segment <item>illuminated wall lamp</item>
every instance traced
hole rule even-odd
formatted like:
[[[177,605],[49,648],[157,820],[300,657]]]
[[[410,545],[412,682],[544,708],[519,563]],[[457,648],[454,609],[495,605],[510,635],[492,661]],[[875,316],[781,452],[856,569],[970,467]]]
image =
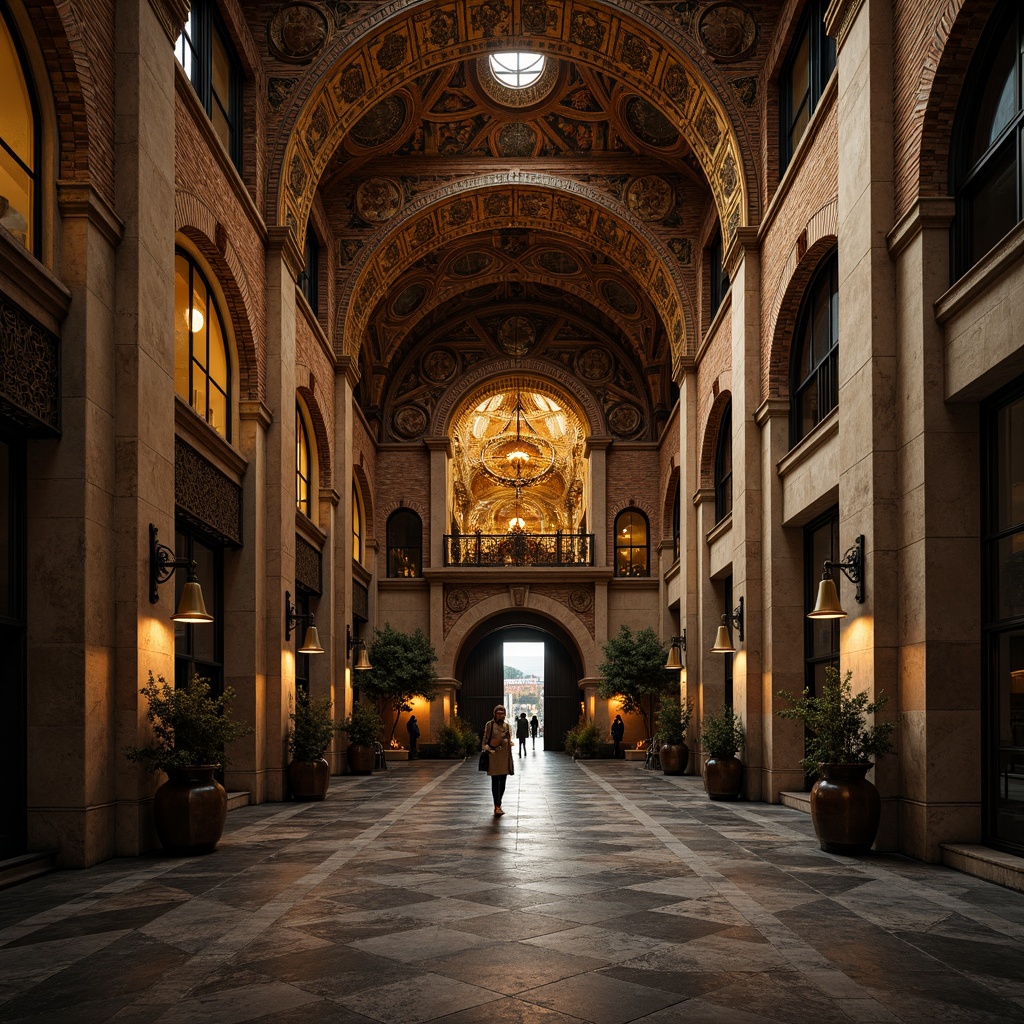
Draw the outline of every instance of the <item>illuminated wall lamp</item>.
[[[197,562],[193,559],[178,559],[171,548],[158,542],[158,530],[154,524],[149,524],[150,542],[149,546],[150,564],[150,602],[154,604],[159,602],[158,587],[172,578],[175,571],[183,568],[188,571],[187,581],[184,586],[177,610],[170,618],[174,621],[192,624],[213,622],[213,616],[207,613],[197,573]]]
[[[346,645],[347,655],[350,656],[354,648],[358,651],[357,658],[353,666],[354,671],[364,671],[371,670],[373,666],[369,663],[366,647],[366,640],[352,636],[350,627],[346,627]]]
[[[815,607],[806,617],[813,619],[837,619],[846,617],[847,613],[841,606],[836,585],[832,576],[832,569],[839,569],[852,583],[856,584],[855,599],[858,603],[864,603],[864,535],[859,535],[850,549],[846,552],[842,561],[834,562],[825,560],[823,570],[823,576],[819,584]]]
[[[321,654],[325,652],[319,641],[318,631],[313,613],[305,614],[298,613],[296,608],[291,602],[290,592],[285,591],[285,641],[290,640],[292,630],[301,622],[309,621],[302,645],[297,649],[297,653],[304,654]]]
[[[730,624],[736,627],[738,640],[742,642],[744,638],[743,626],[744,620],[744,599],[741,595],[737,608],[733,612],[731,616],[727,613],[722,615],[722,619],[717,631],[714,645],[711,649],[711,653],[728,654],[736,653],[732,642],[729,631]]]
[[[681,654],[686,651],[686,632],[684,628],[682,635],[672,637],[667,660],[663,670],[670,671],[681,671],[684,666],[681,658]]]

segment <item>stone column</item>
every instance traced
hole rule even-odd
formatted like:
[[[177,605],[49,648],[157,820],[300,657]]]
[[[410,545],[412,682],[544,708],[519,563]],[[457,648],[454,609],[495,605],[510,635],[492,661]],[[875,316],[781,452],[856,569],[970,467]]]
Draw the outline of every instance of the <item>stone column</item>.
[[[336,632],[337,620],[335,610],[337,596],[335,587],[336,571],[334,539],[338,532],[340,493],[333,487],[320,487],[318,526],[328,535],[321,552],[321,593],[316,606],[316,622],[321,644],[327,654],[310,659],[310,692],[317,697],[329,697],[333,704],[334,720],[340,723],[344,717],[344,673],[337,670],[339,647],[342,653],[345,646],[345,636]],[[332,775],[341,772],[340,752],[342,736],[336,735],[325,755],[331,766]]]
[[[610,511],[607,506],[607,481],[606,458],[610,438],[589,437],[586,443],[586,452],[589,468],[589,489],[588,516],[589,530],[594,536],[594,565],[602,567],[609,566],[607,546],[608,528],[610,524]]]
[[[350,356],[340,356],[337,361],[335,388],[334,486],[339,495],[339,505],[335,517],[335,530],[330,542],[332,546],[334,603],[332,628],[337,640],[331,655],[334,667],[336,716],[341,720],[352,712],[354,678],[347,647],[347,640],[352,621],[353,567],[352,548],[353,544],[352,495],[354,472],[352,443],[354,410],[354,389],[360,377],[356,360]],[[341,734],[341,747],[347,747],[347,738]]]
[[[721,601],[715,584],[711,577],[710,554],[706,537],[715,520],[715,496],[712,488],[699,488],[694,491],[691,502],[693,512],[695,543],[694,566],[696,625],[692,634],[688,631],[688,677],[692,671],[696,673],[696,683],[692,689],[695,706],[695,716],[700,720],[707,714],[721,712],[724,701],[724,674],[721,656],[710,653],[722,613]],[[706,759],[702,757],[697,771]]]
[[[700,717],[701,639],[699,589],[700,585],[698,549],[700,544],[698,528],[698,504],[688,499],[699,491],[699,449],[697,423],[697,374],[679,362],[673,371],[679,389],[680,517],[679,587],[680,593],[679,625],[687,640],[687,650],[682,654],[685,668],[680,681],[681,699],[693,701],[694,713],[685,738],[691,754],[687,771],[699,773],[698,734]]]
[[[893,224],[892,59],[892,7],[888,0],[834,0],[827,13],[827,30],[837,37],[838,73],[839,407],[840,422],[839,455],[840,554],[846,551],[861,533],[865,538],[865,603],[855,604],[850,586],[841,577],[837,584],[849,617],[842,622],[840,640],[842,671],[852,670],[854,689],[876,694],[882,688],[894,696],[898,669],[897,647],[899,520],[894,482],[897,476],[895,305],[893,270],[885,239]],[[896,758],[886,758],[875,768],[874,779],[883,799],[883,816],[877,844],[881,850],[897,847],[899,773]],[[889,710],[896,716],[895,700]]]

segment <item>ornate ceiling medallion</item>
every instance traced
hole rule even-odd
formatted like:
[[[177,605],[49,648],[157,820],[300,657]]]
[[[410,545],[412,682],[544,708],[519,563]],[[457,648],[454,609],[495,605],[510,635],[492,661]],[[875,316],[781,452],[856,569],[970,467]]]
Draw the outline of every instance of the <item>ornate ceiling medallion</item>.
[[[356,190],[355,199],[356,211],[363,220],[371,224],[382,223],[390,219],[401,210],[403,203],[403,195],[400,183],[394,179],[383,177],[373,177],[363,181]]]
[[[757,37],[757,24],[751,13],[739,4],[721,2],[712,4],[703,11],[697,23],[697,34],[705,50],[711,57],[720,62],[737,61],[748,55],[755,45]]]
[[[311,3],[296,2],[282,6],[268,22],[267,33],[270,47],[276,56],[285,61],[298,63],[309,61],[321,48],[328,36],[328,23],[323,13]]]
[[[533,106],[548,98],[555,86],[559,76],[559,63],[554,57],[545,56],[543,69],[538,77],[527,86],[513,87],[502,82],[492,73],[489,56],[478,57],[476,64],[476,75],[481,89],[488,98],[503,106],[511,108],[524,108]]]
[[[502,349],[509,355],[519,357],[526,355],[533,346],[536,340],[536,329],[534,325],[526,316],[515,315],[505,319],[501,324],[498,331],[498,342]]]
[[[672,210],[675,200],[673,187],[666,179],[658,175],[644,175],[633,179],[628,185],[626,192],[627,205],[632,212],[643,221],[650,222],[663,220]]]

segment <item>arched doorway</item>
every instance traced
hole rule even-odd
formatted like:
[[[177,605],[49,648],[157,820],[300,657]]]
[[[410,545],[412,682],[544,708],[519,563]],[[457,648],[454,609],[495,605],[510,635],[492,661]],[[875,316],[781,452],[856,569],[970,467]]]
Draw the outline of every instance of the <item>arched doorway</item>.
[[[509,642],[535,642],[544,644],[543,749],[562,751],[564,734],[579,721],[581,693],[578,683],[583,675],[581,661],[570,637],[557,623],[531,612],[508,612],[481,623],[467,638],[456,666],[456,675],[462,682],[459,698],[459,715],[481,734],[496,704],[504,702],[504,643]]]

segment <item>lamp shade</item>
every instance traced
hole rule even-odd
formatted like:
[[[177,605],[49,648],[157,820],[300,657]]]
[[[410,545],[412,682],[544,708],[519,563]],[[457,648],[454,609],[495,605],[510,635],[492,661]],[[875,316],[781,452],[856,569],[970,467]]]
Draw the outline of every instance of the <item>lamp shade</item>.
[[[829,575],[820,581],[815,608],[806,617],[813,619],[836,619],[845,617],[847,614],[840,603],[836,586],[834,581]]]
[[[205,606],[200,584],[194,580],[185,583],[177,611],[172,617],[173,621],[193,624],[213,621],[213,616],[207,613]]]
[[[663,669],[670,671],[678,671],[682,669],[682,663],[680,659],[680,653],[679,646],[674,643],[670,647],[667,660]]]
[[[715,653],[726,654],[735,653],[735,648],[733,647],[728,628],[724,623],[718,626],[714,645],[711,650],[711,653]]]
[[[296,651],[301,654],[321,654],[325,652],[320,643],[318,635],[318,630],[316,626],[312,624],[307,628],[302,645]]]
[[[372,666],[369,661],[366,649],[364,645],[360,644],[358,651],[357,660],[354,666],[354,670],[361,671],[371,670]]]

